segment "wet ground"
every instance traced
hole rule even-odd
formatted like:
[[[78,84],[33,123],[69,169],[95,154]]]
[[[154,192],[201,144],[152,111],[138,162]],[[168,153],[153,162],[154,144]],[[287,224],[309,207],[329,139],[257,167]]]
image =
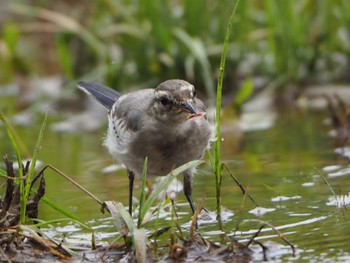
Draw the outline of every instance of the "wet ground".
[[[254,121],[255,128],[249,129],[251,124],[238,123],[228,115],[224,118],[222,151],[223,159],[229,170],[254,199],[258,206],[245,195],[226,171],[222,191],[223,213],[223,226],[219,227],[215,213],[215,194],[214,177],[208,160],[200,168],[194,180],[194,200],[198,203],[204,196],[204,207],[209,211],[200,215],[198,232],[207,240],[225,246],[234,240],[246,245],[262,225],[266,225],[254,240],[258,241],[250,246],[249,257],[235,258],[239,261],[260,261],[265,259],[279,261],[318,262],[322,261],[339,262],[350,261],[349,235],[350,231],[349,214],[350,170],[347,144],[341,148],[335,145],[335,139],[329,135],[333,128],[330,124],[330,115],[327,109],[317,110],[292,106],[274,112],[268,111]],[[49,121],[39,158],[43,163],[55,166],[92,192],[102,200],[115,200],[127,204],[128,182],[124,169],[120,166],[112,167],[113,161],[101,144],[105,126],[102,116],[102,127],[90,129],[74,129],[68,132],[56,123],[71,118],[72,114],[64,115],[49,114]],[[68,209],[94,229],[97,245],[108,246],[118,234],[112,219],[108,215],[100,213],[100,206],[54,172],[46,172],[46,193],[48,197]],[[88,249],[91,244],[91,234],[75,223],[65,221],[41,230],[50,237],[80,248],[85,244]],[[35,114],[28,126],[20,122],[15,126],[17,134],[30,153],[34,147],[42,117]],[[183,233],[189,232],[191,215],[183,195],[179,192],[176,202],[176,207]],[[109,251],[107,255],[103,252],[88,252],[85,255],[86,261],[98,261],[102,258],[107,262],[118,256],[116,250]],[[50,220],[65,217],[42,203],[39,208],[39,219]],[[1,155],[13,153],[10,145],[6,143],[6,134],[1,129],[0,134],[1,141],[0,150]],[[172,219],[169,212],[171,206],[166,204],[158,227],[165,227]],[[169,234],[164,234],[160,240],[160,249],[164,254],[169,253]],[[291,247],[280,237],[281,234],[297,248],[293,257]],[[139,197],[141,181],[137,179],[135,197]],[[154,220],[145,226],[151,231],[155,228]],[[236,260],[232,254],[229,258],[219,258],[229,262]],[[81,262],[81,251],[76,261]],[[10,119],[16,115],[9,112]],[[263,121],[260,127],[257,120]],[[80,127],[86,125],[83,121]]]

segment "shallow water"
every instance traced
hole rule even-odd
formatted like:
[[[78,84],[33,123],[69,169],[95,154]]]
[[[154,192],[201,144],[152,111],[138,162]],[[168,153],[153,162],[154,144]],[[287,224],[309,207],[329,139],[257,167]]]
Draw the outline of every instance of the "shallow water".
[[[208,160],[200,168],[194,179],[194,190],[193,197],[196,202],[205,196],[204,207],[214,213],[203,217],[199,222],[199,231],[205,237],[216,242],[228,242],[229,238],[225,238],[218,233],[224,233],[243,243],[247,243],[261,225],[262,221],[267,222],[282,233],[296,248],[296,256],[292,257],[290,247],[268,226],[264,228],[256,239],[268,246],[267,255],[269,260],[283,261],[287,260],[311,262],[327,261],[338,262],[350,261],[350,226],[348,206],[350,197],[349,162],[348,158],[335,153],[334,141],[328,134],[331,127],[324,125],[324,119],[328,117],[328,112],[302,112],[293,108],[282,111],[274,126],[267,130],[244,133],[238,141],[236,133],[229,129],[223,135],[224,140],[222,144],[223,161],[234,176],[245,188],[258,204],[258,208],[247,196],[243,196],[239,188],[226,171],[222,189],[223,219],[223,230],[219,229],[215,216],[215,196],[214,177]],[[46,164],[50,164],[61,170],[93,193],[101,200],[117,200],[127,205],[128,181],[124,170],[110,173],[102,172],[105,167],[113,164],[113,160],[101,144],[104,128],[92,133],[84,132],[77,134],[53,132],[50,127],[55,117],[49,117],[49,121],[39,158]],[[97,243],[108,244],[115,236],[117,231],[108,215],[102,214],[99,205],[54,172],[48,170],[45,174],[47,182],[47,196],[68,209],[82,220],[95,228]],[[72,223],[59,223],[61,228],[47,232],[52,236],[63,235],[73,243],[89,242],[91,236]],[[29,152],[33,149],[42,117],[38,117],[34,125],[27,127],[16,126],[16,130]],[[178,212],[184,227],[189,226],[190,214],[183,195],[179,193],[176,200]],[[39,217],[46,220],[64,217],[43,203],[39,211]],[[0,153],[13,156],[13,152],[2,129],[0,133]],[[264,258],[259,246],[253,245],[252,260],[260,261]],[[135,197],[139,196],[141,183],[137,179],[136,184]],[[161,225],[168,224],[164,220]]]

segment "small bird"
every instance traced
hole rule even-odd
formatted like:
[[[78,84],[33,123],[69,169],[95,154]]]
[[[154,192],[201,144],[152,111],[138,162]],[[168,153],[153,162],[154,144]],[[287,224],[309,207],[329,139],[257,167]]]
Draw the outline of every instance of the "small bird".
[[[104,144],[108,149],[111,155],[126,166],[129,180],[129,213],[132,214],[132,199],[134,178],[141,175],[146,156],[148,160],[147,176],[165,176],[174,169],[190,161],[202,158],[205,152],[209,147],[212,136],[212,129],[206,117],[206,108],[201,100],[197,99],[194,86],[183,80],[172,79],[161,83],[154,89],[145,89],[131,92],[123,95],[100,84],[82,81],[78,83],[77,87],[93,97],[109,110],[108,117],[108,129]],[[195,207],[192,198],[192,176],[195,169],[189,169],[183,173],[184,179],[184,193],[194,214]]]

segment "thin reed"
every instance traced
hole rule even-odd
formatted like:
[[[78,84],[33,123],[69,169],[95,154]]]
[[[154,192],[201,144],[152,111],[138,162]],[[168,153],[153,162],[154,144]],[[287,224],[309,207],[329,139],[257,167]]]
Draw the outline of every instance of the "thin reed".
[[[221,193],[222,175],[223,177],[222,171],[223,169],[221,161],[221,116],[222,94],[222,90],[224,75],[225,65],[227,54],[231,29],[239,2],[239,0],[237,0],[234,7],[232,12],[227,26],[221,59],[220,63],[218,81],[217,85],[216,102],[216,118],[215,122],[216,126],[216,140],[214,144],[214,168],[215,176],[216,194],[216,198],[217,202],[216,203],[217,215],[220,219],[221,211]]]

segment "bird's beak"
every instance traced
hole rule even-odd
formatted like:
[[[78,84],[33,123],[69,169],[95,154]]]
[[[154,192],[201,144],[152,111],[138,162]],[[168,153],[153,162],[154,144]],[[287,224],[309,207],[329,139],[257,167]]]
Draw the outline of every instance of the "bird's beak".
[[[194,108],[190,102],[187,102],[183,105],[184,109],[185,109],[191,113],[192,114],[197,114],[196,110]]]
[[[186,102],[183,107],[183,108],[191,113],[188,117],[188,119],[190,119],[196,117],[204,116],[207,113],[203,112],[197,112],[190,102]]]

